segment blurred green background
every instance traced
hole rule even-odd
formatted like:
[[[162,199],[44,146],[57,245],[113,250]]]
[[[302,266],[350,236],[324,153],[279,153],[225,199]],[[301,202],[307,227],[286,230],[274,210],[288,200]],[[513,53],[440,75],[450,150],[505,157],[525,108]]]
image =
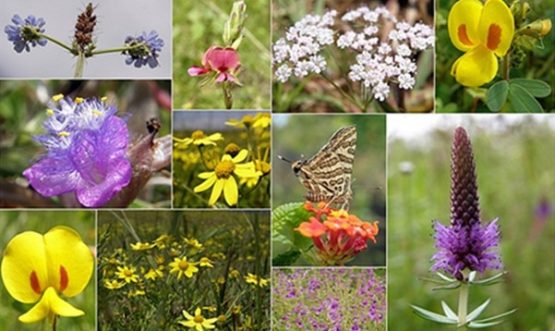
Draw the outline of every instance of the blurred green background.
[[[436,112],[452,113],[457,112],[471,112],[473,99],[469,89],[458,84],[450,74],[451,66],[464,53],[454,47],[449,37],[447,26],[448,11],[457,0],[440,0],[436,2],[437,7],[436,16]],[[544,81],[553,87],[555,83],[555,34],[553,30],[530,51],[518,51],[512,53],[512,67],[509,77],[516,78],[539,79]],[[535,0],[519,1],[530,4],[530,10],[529,19],[532,21],[538,19],[549,18],[555,23],[555,9],[553,1]],[[543,107],[545,112],[555,112],[555,95],[553,91],[549,97],[537,99]],[[484,103],[480,102],[475,110],[477,112],[491,112]],[[506,4],[510,6],[515,0],[505,0]],[[493,83],[483,86],[488,89]],[[499,75],[493,82],[500,80]]]
[[[222,89],[220,85],[212,84],[200,85],[205,76],[193,77],[188,75],[187,70],[192,66],[201,66],[201,60],[204,53],[210,46],[223,46],[222,36],[225,22],[231,10],[233,1],[229,0],[200,0],[198,1],[174,1],[173,12],[173,77],[174,99],[173,104],[175,109],[225,109]],[[241,71],[237,77],[244,86],[232,88],[233,102],[233,109],[269,109],[271,105],[271,66],[270,41],[270,5],[268,0],[245,0],[247,7],[246,12],[248,16],[245,23],[245,35],[238,51],[241,64]]]
[[[51,97],[59,93],[72,97],[108,97],[108,102],[114,104],[118,109],[118,115],[126,119],[130,134],[130,145],[139,138],[147,134],[146,121],[155,116],[161,120],[161,129],[157,137],[169,134],[171,127],[170,81],[104,81],[100,80],[80,81],[52,80],[48,81],[0,81],[0,193],[1,199],[0,206],[9,207],[60,207],[59,198],[44,198],[27,188],[22,172],[40,157],[45,151],[41,145],[33,140],[33,136],[45,133],[41,123],[46,119],[46,105]],[[144,189],[130,206],[135,207],[170,206],[170,179],[166,178],[167,185],[151,185]],[[163,182],[165,177],[160,174],[158,183]]]
[[[352,187],[353,195],[350,211],[361,219],[367,221],[379,220],[379,233],[376,238],[377,244],[369,243],[367,251],[360,254],[347,265],[366,265],[381,266],[385,265],[385,244],[386,232],[385,209],[385,143],[386,121],[383,115],[360,116],[354,115],[321,115],[317,116],[303,115],[281,115],[273,115],[273,154],[272,203],[273,209],[285,203],[305,201],[306,190],[292,171],[290,164],[278,158],[278,154],[293,161],[303,158],[308,159],[318,152],[328,141],[336,130],[348,126],[355,125],[357,129],[357,144],[353,169]],[[280,253],[280,247],[273,246],[273,255]]]
[[[93,211],[1,211],[0,216],[0,253],[4,250],[8,242],[16,235],[25,231],[35,231],[43,235],[53,227],[61,225],[71,227],[79,233],[82,240],[94,251],[96,244],[95,220]],[[63,298],[76,307],[84,311],[85,315],[81,317],[71,318],[65,317],[58,319],[58,330],[94,330],[96,318],[96,306],[95,275],[94,272],[88,285],[82,293],[70,299]],[[17,301],[9,295],[2,282],[0,282],[0,330],[50,330],[51,326],[45,321],[29,324],[20,323],[17,318],[32,308],[34,304],[24,304]]]
[[[426,115],[412,118],[394,116],[388,119],[388,190],[389,222],[390,226],[388,253],[389,330],[444,330],[448,328],[422,319],[413,314],[410,303],[441,313],[440,300],[446,301],[454,310],[457,306],[458,292],[432,291],[433,284],[423,281],[421,277],[432,277],[430,257],[435,253],[432,226],[432,220],[440,220],[444,225],[449,223],[450,203],[450,155],[453,131],[459,124],[467,130],[472,141],[476,164],[482,221],[490,221],[498,216],[501,234],[500,249],[502,259],[508,274],[503,283],[488,287],[470,289],[469,312],[491,297],[492,303],[481,316],[489,317],[517,307],[516,313],[507,318],[508,322],[491,329],[507,331],[527,330],[532,331],[555,330],[555,298],[554,294],[555,274],[555,221],[553,214],[555,199],[555,118],[542,115],[476,115],[472,116],[448,115]],[[542,202],[550,206],[551,212],[537,210]]]

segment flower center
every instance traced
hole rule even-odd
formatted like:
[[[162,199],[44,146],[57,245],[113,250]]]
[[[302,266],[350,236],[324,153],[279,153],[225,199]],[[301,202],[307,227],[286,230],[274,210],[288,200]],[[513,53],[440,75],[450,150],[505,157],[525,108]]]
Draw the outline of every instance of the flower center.
[[[129,269],[125,269],[123,272],[124,276],[129,277],[133,276],[133,272]]]
[[[501,33],[502,31],[500,26],[496,24],[491,24],[488,31],[487,45],[488,49],[492,50],[492,51],[496,49],[498,46],[501,40]]]
[[[231,143],[227,145],[225,149],[225,153],[230,155],[230,156],[234,157],[240,152],[240,148],[237,144],[233,143]]]
[[[473,44],[470,40],[467,34],[466,27],[467,26],[463,24],[458,26],[458,36],[460,41],[464,44],[470,46],[474,45]]]
[[[191,136],[192,138],[192,139],[196,140],[204,138],[205,136],[204,132],[200,130],[197,130],[193,132]]]
[[[248,127],[254,122],[254,118],[250,115],[245,115],[242,119],[243,124]]]
[[[187,261],[181,260],[178,265],[178,266],[181,270],[185,270],[189,267],[189,263]]]
[[[199,323],[199,324],[203,322],[204,322],[204,317],[200,315],[196,315],[193,320],[194,320],[195,323]]]
[[[215,169],[215,173],[218,178],[229,178],[235,169],[235,165],[232,161],[228,160],[224,160],[220,162],[219,162],[216,167]]]

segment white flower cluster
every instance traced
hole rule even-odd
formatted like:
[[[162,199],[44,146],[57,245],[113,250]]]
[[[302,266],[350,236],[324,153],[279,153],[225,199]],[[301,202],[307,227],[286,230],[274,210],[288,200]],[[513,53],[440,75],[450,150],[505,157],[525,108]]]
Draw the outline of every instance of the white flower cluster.
[[[287,30],[286,37],[278,40],[273,47],[273,61],[274,65],[279,65],[275,72],[276,79],[281,82],[285,82],[293,75],[299,78],[304,77],[311,73],[320,73],[326,68],[327,63],[324,57],[319,54],[323,47],[334,43],[334,31],[330,28],[334,23],[336,11],[330,11],[322,16],[314,15],[308,15]]]
[[[386,99],[390,91],[390,83],[398,84],[400,89],[411,90],[414,86],[417,67],[412,57],[418,52],[434,46],[434,37],[432,28],[424,24],[418,23],[412,25],[404,21],[398,21],[395,16],[384,7],[379,7],[373,10],[367,7],[361,7],[343,14],[341,20],[357,28],[340,34],[335,43],[338,48],[354,50],[356,54],[356,63],[350,66],[349,79],[355,82],[360,82],[373,93],[375,99],[382,101]],[[323,46],[333,44],[334,34],[332,27],[336,15],[336,11],[331,11],[322,16],[307,16],[297,23],[287,31],[286,38],[279,39],[274,45],[274,65],[278,66],[275,72],[276,79],[281,82],[285,82],[293,75],[301,78],[312,72],[319,73],[326,69],[326,61],[319,53]],[[385,37],[380,30],[385,26],[391,28]]]
[[[390,93],[390,83],[397,83],[401,89],[409,90],[414,87],[417,67],[411,56],[417,52],[433,46],[434,42],[433,30],[429,26],[419,23],[412,25],[403,21],[398,21],[384,6],[372,10],[367,7],[362,7],[348,12],[341,19],[346,22],[363,22],[362,31],[347,31],[338,37],[336,44],[339,48],[349,48],[359,53],[356,57],[356,63],[350,66],[349,79],[356,82],[360,81],[365,87],[371,89],[375,99],[383,102]],[[394,28],[390,30],[384,40],[380,40],[379,27],[383,27],[388,21]]]

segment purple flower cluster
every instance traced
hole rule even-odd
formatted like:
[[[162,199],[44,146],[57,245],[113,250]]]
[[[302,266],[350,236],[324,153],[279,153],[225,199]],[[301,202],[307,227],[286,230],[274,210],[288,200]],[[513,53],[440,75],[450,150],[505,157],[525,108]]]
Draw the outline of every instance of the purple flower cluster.
[[[114,114],[118,111],[115,107],[107,105],[103,100],[77,98],[73,100],[56,94],[48,105],[47,118],[44,123],[46,134],[34,138],[46,148],[47,153],[37,162],[22,172],[33,188],[44,196],[50,197],[72,192],[79,202],[86,207],[99,207],[107,203],[116,193],[129,184],[132,176],[132,167],[126,154],[129,141],[129,135],[126,122]]]
[[[128,56],[125,61],[128,65],[134,64],[135,67],[139,68],[148,64],[152,69],[159,65],[158,59],[159,53],[164,45],[163,39],[161,39],[156,31],[152,31],[149,33],[144,32],[137,37],[129,36],[125,39],[125,46],[131,48],[123,52],[123,54]]]
[[[30,51],[30,46],[35,47],[36,45],[45,46],[47,42],[47,40],[39,35],[45,32],[44,26],[45,22],[43,18],[37,18],[30,14],[26,19],[22,19],[19,15],[14,15],[12,18],[13,25],[7,25],[4,30],[7,35],[9,41],[14,44],[14,49],[17,53],[21,53],[23,50]]]
[[[498,245],[499,235],[497,219],[487,224],[481,224],[479,202],[474,160],[471,143],[465,130],[460,127],[456,129],[452,147],[451,221],[448,227],[436,221],[434,225],[437,252],[432,257],[433,262],[432,271],[443,271],[460,280],[464,279],[463,270],[483,272],[487,269],[501,269],[501,262],[499,254],[495,249]]]
[[[274,328],[278,330],[301,330],[342,331],[385,330],[386,297],[385,292],[385,277],[370,269],[306,269],[284,270],[276,269],[273,273],[272,304]]]

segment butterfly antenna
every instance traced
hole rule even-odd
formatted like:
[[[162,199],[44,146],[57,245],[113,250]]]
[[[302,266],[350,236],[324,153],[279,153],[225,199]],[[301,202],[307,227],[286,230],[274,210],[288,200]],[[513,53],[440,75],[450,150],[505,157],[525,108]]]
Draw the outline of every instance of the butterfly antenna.
[[[279,159],[291,164],[294,162],[280,155],[278,155],[278,157]]]

